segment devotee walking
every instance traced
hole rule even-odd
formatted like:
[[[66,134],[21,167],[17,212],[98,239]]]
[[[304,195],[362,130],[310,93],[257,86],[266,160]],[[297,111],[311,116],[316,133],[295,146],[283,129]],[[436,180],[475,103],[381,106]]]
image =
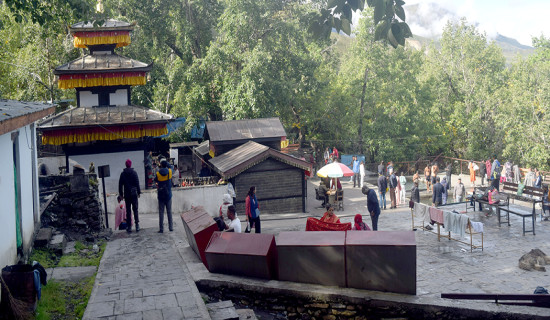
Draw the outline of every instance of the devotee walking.
[[[367,208],[371,217],[372,225],[372,230],[376,231],[378,230],[377,226],[380,213],[380,205],[382,205],[378,203],[378,198],[377,200],[376,192],[368,187],[369,186],[364,186],[362,189],[362,193],[366,195],[367,197]]]
[[[122,172],[119,179],[119,195],[124,199],[126,206],[126,221],[131,221],[131,215],[133,210],[134,217],[135,227],[136,232],[140,231],[139,221],[138,206],[138,199],[141,193],[138,176],[136,172],[132,167],[132,161],[128,158],[125,163],[126,168]],[[131,234],[131,224],[128,224],[126,231]]]
[[[360,176],[360,186],[362,189],[364,182],[365,172],[364,161],[361,161],[359,168]]]
[[[328,146],[325,151],[323,156],[324,158],[325,165],[328,164],[329,158],[330,160],[330,154]]]
[[[469,172],[470,178],[470,182],[472,187],[475,186],[475,179],[476,181],[475,172],[474,164],[473,160],[471,160],[468,165]]]
[[[247,219],[250,223],[251,228],[255,226],[256,233],[261,233],[261,228],[260,213],[259,206],[256,195],[256,187],[252,186],[249,190],[248,195],[246,199],[245,204]]]
[[[404,177],[403,172],[401,172],[399,178],[399,182],[401,187],[400,192],[400,194],[401,202],[405,203],[406,199],[406,188],[407,180],[405,176]]]
[[[426,164],[426,166],[424,170],[425,177],[426,181],[426,187],[428,192],[431,192],[431,171],[429,165],[430,164]]]
[[[481,187],[482,185],[483,187],[486,174],[486,165],[482,162],[479,167],[479,174],[481,178]]]
[[[410,201],[417,203],[421,202],[420,201],[420,197],[418,185],[418,181],[415,181],[411,190],[411,194]]]
[[[161,159],[160,165],[161,167],[157,173],[156,172],[155,182],[157,182],[157,193],[159,216],[159,229],[158,233],[164,233],[164,211],[166,210],[168,221],[169,231],[172,232],[173,230],[172,207],[172,180],[172,171],[166,159]]]

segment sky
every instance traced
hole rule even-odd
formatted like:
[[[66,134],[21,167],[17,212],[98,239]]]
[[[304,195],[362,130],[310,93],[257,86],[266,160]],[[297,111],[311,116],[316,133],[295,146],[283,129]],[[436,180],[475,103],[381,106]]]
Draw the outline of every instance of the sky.
[[[432,2],[454,13],[459,17],[465,17],[469,23],[477,25],[478,30],[486,33],[489,38],[494,38],[498,33],[504,36],[516,39],[522,44],[532,46],[531,38],[534,36],[539,37],[543,33],[546,37],[550,36],[550,20],[548,16],[550,13],[550,0],[525,0],[521,1],[515,0],[441,0],[434,1],[424,0],[405,0],[406,5],[415,4],[420,4],[420,12],[427,8],[424,4]],[[449,17],[437,17],[437,21],[433,21],[433,25],[430,29],[422,28],[417,25],[410,24],[413,33],[422,36],[429,36],[440,35]],[[406,21],[409,22],[409,16]]]

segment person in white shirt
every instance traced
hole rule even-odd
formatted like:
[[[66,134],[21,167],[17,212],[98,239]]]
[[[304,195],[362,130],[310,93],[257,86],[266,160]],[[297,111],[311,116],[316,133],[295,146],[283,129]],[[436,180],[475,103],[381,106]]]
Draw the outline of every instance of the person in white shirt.
[[[242,232],[241,223],[240,219],[236,217],[236,210],[234,206],[235,205],[230,205],[227,209],[227,214],[228,218],[231,222],[229,224],[226,228],[228,230],[232,229],[235,233],[240,233]]]

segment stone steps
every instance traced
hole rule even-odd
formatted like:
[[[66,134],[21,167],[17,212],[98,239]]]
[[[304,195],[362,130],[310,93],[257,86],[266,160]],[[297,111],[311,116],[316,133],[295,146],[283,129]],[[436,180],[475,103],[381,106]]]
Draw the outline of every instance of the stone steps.
[[[205,304],[212,320],[255,320],[257,319],[253,310],[251,309],[240,309],[236,310],[231,300],[220,301],[220,302]]]

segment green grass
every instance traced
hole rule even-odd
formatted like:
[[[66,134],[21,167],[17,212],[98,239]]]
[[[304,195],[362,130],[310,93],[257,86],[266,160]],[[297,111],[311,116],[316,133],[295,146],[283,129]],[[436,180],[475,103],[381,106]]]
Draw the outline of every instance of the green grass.
[[[42,287],[42,298],[39,302],[36,312],[36,320],[51,320],[80,319],[82,318],[95,281],[95,275],[75,282],[65,281],[49,281],[47,285]]]
[[[75,245],[76,250],[74,253],[62,256],[57,265],[59,267],[67,267],[90,266],[99,266],[100,262],[102,256],[106,246],[106,242],[101,242],[99,245],[99,250],[97,253],[92,250],[93,244],[87,245],[82,244],[78,241]]]
[[[36,261],[40,263],[44,268],[52,268],[56,266],[59,260],[59,259],[55,254],[54,252],[48,249],[38,248],[40,249],[34,249],[31,254],[29,258],[29,262],[32,263],[32,261]]]

